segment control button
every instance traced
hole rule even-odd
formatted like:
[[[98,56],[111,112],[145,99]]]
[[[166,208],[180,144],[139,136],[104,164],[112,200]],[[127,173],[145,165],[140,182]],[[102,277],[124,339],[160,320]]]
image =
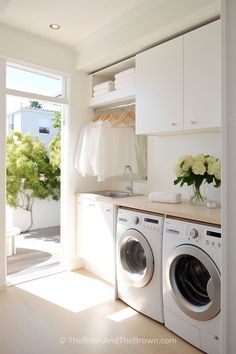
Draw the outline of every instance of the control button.
[[[218,243],[218,247],[221,247],[221,243]]]
[[[139,224],[139,220],[140,221],[138,216],[135,216],[133,220],[133,221],[135,225]]]
[[[190,236],[193,238],[197,238],[198,234],[198,230],[196,229],[192,229],[190,232]]]
[[[215,242],[213,240],[211,243],[212,246],[215,246]]]
[[[206,240],[205,244],[206,242],[207,246],[209,244],[209,240]]]

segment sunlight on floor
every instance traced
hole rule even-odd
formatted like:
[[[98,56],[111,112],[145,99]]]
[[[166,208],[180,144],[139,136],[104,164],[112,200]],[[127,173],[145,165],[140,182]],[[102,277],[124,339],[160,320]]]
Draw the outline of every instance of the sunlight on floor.
[[[131,308],[128,307],[116,312],[115,312],[108,316],[107,317],[107,318],[112,320],[116,322],[120,322],[136,315],[137,315],[137,312]]]
[[[63,272],[51,277],[46,277],[33,281],[20,284],[17,287],[32,294],[68,310],[77,313],[110,300],[114,299],[114,290],[112,286],[98,279],[88,275],[74,272]]]

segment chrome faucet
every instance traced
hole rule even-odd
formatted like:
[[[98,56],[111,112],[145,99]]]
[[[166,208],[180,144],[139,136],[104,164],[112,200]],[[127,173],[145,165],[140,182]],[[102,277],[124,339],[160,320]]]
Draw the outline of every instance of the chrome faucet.
[[[129,165],[125,165],[123,172],[123,176],[126,172],[127,169],[129,173],[129,184],[126,188],[129,192],[130,195],[133,195],[134,194],[133,189],[133,174],[132,167]]]

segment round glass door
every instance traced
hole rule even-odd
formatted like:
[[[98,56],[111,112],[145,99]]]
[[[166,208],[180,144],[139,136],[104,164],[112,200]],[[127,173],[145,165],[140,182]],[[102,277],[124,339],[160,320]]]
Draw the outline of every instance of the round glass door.
[[[190,245],[181,245],[175,249],[169,258],[167,264],[167,271],[166,275],[168,278],[169,289],[175,301],[178,305],[186,314],[192,318],[200,320],[208,320],[216,316],[220,310],[220,294],[221,282],[219,270],[213,261],[204,251],[197,247]]]
[[[150,246],[148,242],[144,236],[139,232],[135,230],[131,229],[126,231],[122,236],[119,245],[119,260],[120,266],[125,276],[126,281],[131,285],[135,287],[143,287],[147,285],[150,281],[153,275],[154,269],[154,260],[152,251]]]

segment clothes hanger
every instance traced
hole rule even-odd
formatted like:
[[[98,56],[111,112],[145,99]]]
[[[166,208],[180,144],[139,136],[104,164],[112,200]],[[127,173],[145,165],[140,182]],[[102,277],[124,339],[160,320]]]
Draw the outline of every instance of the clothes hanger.
[[[112,127],[117,127],[128,118],[130,118],[134,120],[135,118],[135,113],[132,111],[128,111],[124,112],[113,124]],[[130,125],[126,125],[126,127],[129,126],[134,126],[134,124]]]
[[[93,123],[101,119],[103,115],[100,115],[100,114],[96,116],[92,121]]]

